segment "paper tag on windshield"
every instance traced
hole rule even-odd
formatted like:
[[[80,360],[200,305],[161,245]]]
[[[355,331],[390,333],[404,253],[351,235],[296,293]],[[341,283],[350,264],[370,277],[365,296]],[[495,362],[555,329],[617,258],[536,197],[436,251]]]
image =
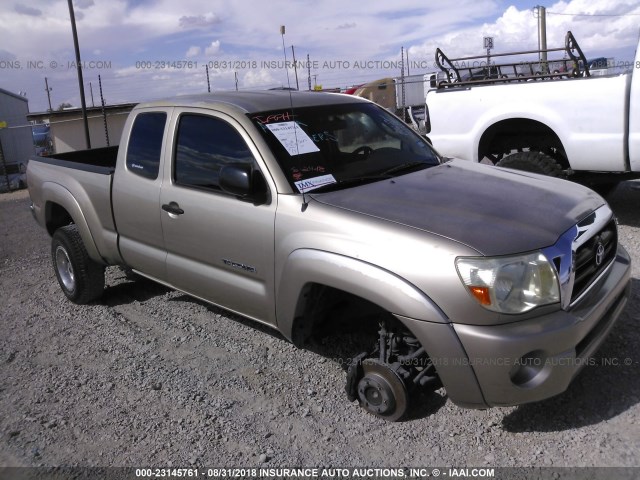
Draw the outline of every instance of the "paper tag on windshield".
[[[293,156],[320,151],[317,147],[308,135],[298,126],[296,122],[282,122],[278,123],[267,124],[266,126],[277,138],[291,156]]]
[[[300,193],[304,193],[318,188],[328,184],[332,184],[336,182],[335,178],[330,174],[321,176],[303,180],[295,182],[295,185],[298,189]]]

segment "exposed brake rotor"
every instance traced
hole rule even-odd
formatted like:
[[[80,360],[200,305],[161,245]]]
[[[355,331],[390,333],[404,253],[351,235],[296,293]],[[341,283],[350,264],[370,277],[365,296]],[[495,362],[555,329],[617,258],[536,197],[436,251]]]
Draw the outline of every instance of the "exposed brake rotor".
[[[406,412],[408,408],[408,394],[405,384],[398,374],[387,365],[375,359],[367,359],[362,362],[363,377],[359,380],[357,387],[358,400],[362,408],[377,416],[389,421],[395,421],[401,418]]]

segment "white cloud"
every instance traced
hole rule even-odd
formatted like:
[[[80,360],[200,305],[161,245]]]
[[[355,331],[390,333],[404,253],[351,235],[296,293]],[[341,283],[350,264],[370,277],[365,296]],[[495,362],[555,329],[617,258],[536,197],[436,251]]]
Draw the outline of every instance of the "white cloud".
[[[84,72],[86,82],[96,81],[99,72],[110,99],[140,100],[190,89],[194,92],[206,90],[206,77],[202,65],[172,74],[172,81],[151,82],[151,75],[134,66],[140,61],[158,61],[194,59],[200,56],[253,65],[236,71],[247,87],[286,85],[286,69],[266,68],[262,61],[283,61],[279,25],[287,25],[284,41],[291,62],[291,45],[295,45],[296,60],[305,61],[308,53],[312,62],[319,62],[320,66],[312,68],[311,76],[326,87],[351,85],[399,74],[396,70],[323,67],[324,62],[383,60],[399,60],[401,45],[408,49],[411,60],[425,60],[432,65],[436,47],[440,47],[449,57],[483,54],[482,36],[494,36],[494,53],[537,48],[537,23],[531,10],[520,6],[524,3],[505,0],[460,0],[456,2],[426,2],[422,0],[397,0],[393,2],[369,2],[364,9],[361,4],[339,0],[325,0],[316,3],[273,0],[268,2],[207,0],[112,0],[108,1],[74,0],[77,15],[81,8],[84,18],[77,25],[83,61],[97,56],[114,64],[109,70]],[[547,7],[548,46],[563,45],[565,32],[571,29],[588,57],[615,56],[621,60],[630,60],[637,42],[640,0],[553,0]],[[4,0],[8,5],[0,10],[0,30],[3,34],[0,58],[21,61],[42,60],[46,66],[53,60],[63,63],[74,58],[67,0]],[[75,72],[48,69],[35,71],[23,68],[2,71],[3,87],[13,91],[28,90],[32,110],[43,110],[47,107],[42,78],[47,75],[58,103],[67,98],[78,105]],[[233,71],[210,70],[211,79],[215,78],[215,88],[235,88]],[[305,69],[297,69],[301,88],[306,86],[308,73]],[[574,16],[561,14],[614,14],[626,16]],[[158,76],[167,72],[152,71]]]
[[[247,88],[251,88],[256,87],[263,88],[276,85],[278,82],[274,79],[269,71],[265,69],[260,70],[256,71],[251,70],[246,73],[243,78],[243,86]]]
[[[200,55],[201,51],[201,48],[197,46],[190,46],[185,55],[186,55],[187,58],[197,57],[196,56]]]
[[[185,28],[205,28],[222,22],[219,16],[213,13],[209,12],[210,13],[190,16],[183,16],[179,18],[179,23],[180,27]]]
[[[617,0],[573,0],[569,2],[561,1],[547,7],[546,25],[547,29],[547,48],[564,47],[566,33],[570,30],[587,57],[611,56],[623,46],[632,54],[638,39],[638,30],[637,23],[640,12],[640,2],[636,0],[625,1],[626,8],[621,9],[621,2]],[[412,45],[408,51],[412,59],[423,58],[433,62],[437,46],[450,58],[483,54],[484,50],[482,41],[484,36],[494,37],[494,53],[534,50],[538,48],[538,21],[532,9],[519,10],[516,6],[511,6],[493,22],[459,29],[443,35],[432,37],[421,43]],[[637,16],[589,16],[588,14],[609,15],[617,15],[622,11],[626,13],[633,13]],[[573,16],[577,13],[587,14],[583,16]],[[563,56],[561,52],[555,55]]]
[[[205,54],[208,56],[214,56],[219,54],[221,50],[221,44],[219,40],[214,40],[216,41],[212,41],[210,45],[205,49]]]

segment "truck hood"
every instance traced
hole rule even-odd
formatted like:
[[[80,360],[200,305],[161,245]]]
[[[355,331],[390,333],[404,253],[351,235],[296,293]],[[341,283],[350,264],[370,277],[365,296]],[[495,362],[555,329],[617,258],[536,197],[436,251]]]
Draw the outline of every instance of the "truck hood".
[[[530,251],[553,245],[563,233],[604,203],[603,199],[593,191],[573,183],[525,172],[510,170],[458,160],[453,161],[421,171],[361,186],[326,193],[312,194],[313,199],[325,204],[422,230],[448,238],[466,245],[487,256],[500,255]]]

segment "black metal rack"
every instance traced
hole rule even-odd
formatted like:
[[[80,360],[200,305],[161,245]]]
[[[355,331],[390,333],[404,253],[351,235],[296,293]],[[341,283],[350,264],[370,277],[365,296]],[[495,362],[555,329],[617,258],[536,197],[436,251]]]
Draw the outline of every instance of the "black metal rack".
[[[463,86],[518,82],[537,80],[553,80],[557,79],[590,76],[589,65],[573,34],[569,30],[565,37],[565,47],[497,54],[489,56],[483,55],[450,59],[437,47],[435,59],[437,65],[444,74],[444,78],[436,81],[435,88],[447,88]],[[488,60],[500,57],[509,57],[548,53],[563,52],[565,58],[529,61],[515,61],[498,64],[489,63]]]

